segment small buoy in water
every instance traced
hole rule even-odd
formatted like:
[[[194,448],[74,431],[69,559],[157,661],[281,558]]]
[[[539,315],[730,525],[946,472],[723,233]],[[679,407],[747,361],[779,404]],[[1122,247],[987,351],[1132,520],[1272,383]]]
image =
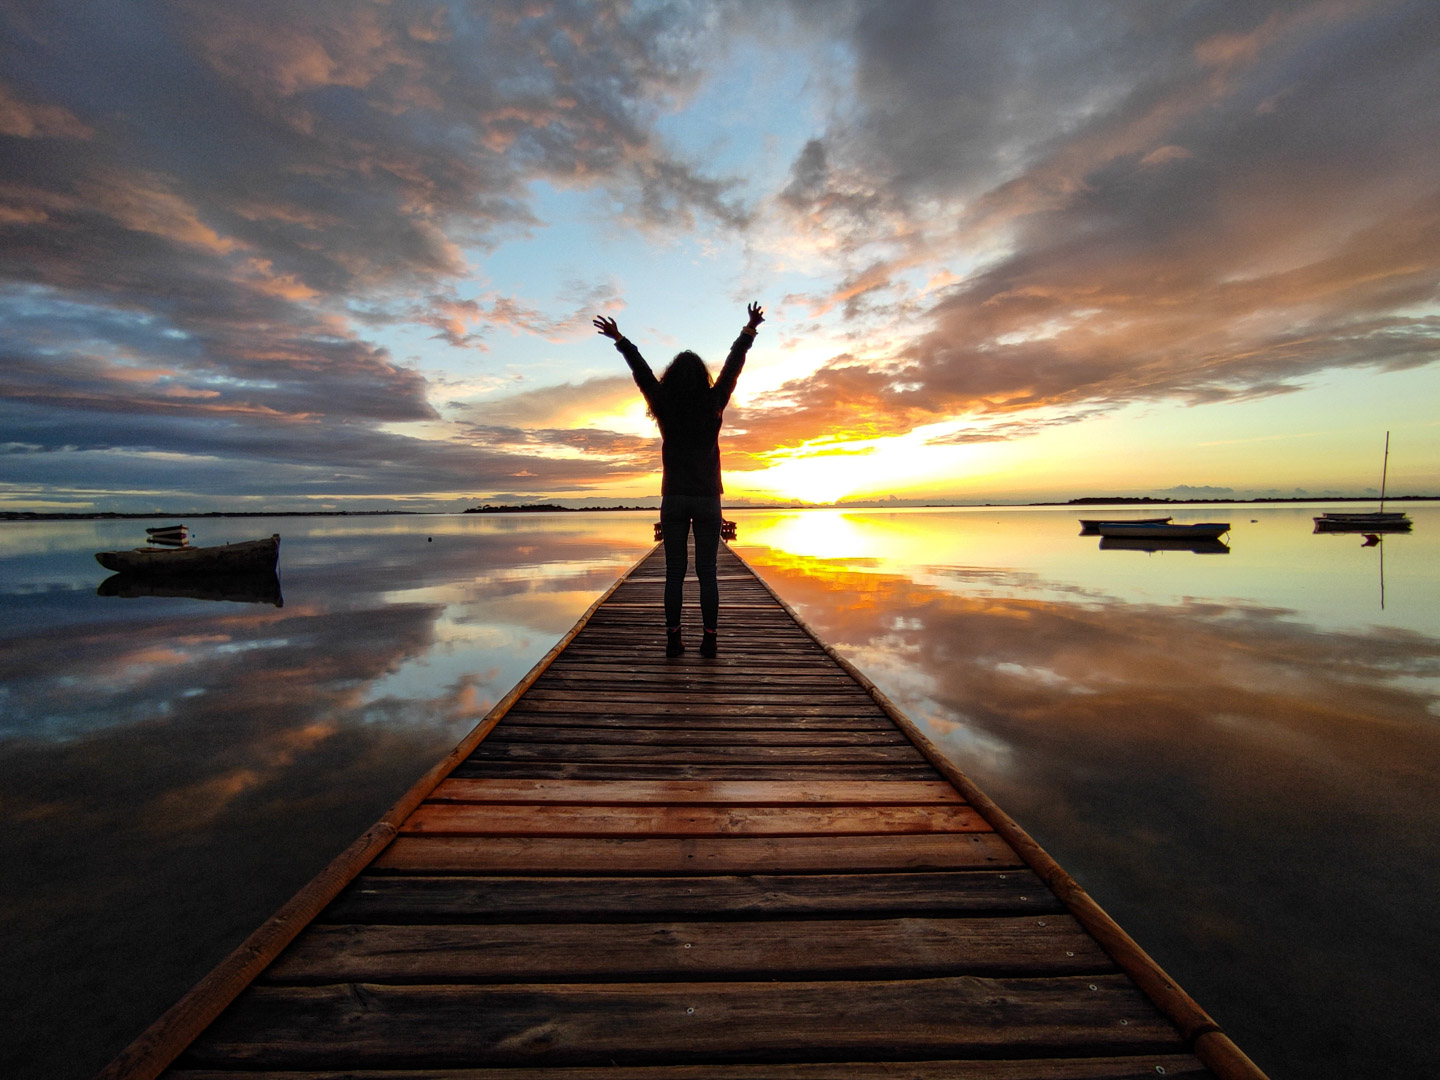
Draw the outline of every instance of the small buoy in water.
[[[427,543],[429,542],[433,542],[433,538],[429,537],[427,537]]]

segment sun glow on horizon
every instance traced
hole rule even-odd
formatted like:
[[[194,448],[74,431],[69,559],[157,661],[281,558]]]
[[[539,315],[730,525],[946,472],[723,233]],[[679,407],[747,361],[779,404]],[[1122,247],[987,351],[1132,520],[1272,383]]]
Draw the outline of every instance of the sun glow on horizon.
[[[1010,454],[1003,443],[981,443],[958,446],[936,446],[928,443],[933,427],[898,436],[858,442],[822,443],[771,455],[772,465],[759,471],[727,472],[727,487],[763,498],[777,498],[812,503],[830,503],[849,498],[915,497],[929,491],[946,498],[983,488],[1000,488],[1016,479]]]

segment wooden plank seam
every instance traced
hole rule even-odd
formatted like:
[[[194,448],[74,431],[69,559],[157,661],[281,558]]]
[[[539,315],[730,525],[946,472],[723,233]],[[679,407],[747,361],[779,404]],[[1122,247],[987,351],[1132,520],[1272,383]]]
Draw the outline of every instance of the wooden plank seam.
[[[552,664],[607,599],[661,546],[656,543],[624,573],[583,613],[577,622],[439,763],[430,769],[374,824],[133,1041],[97,1075],[97,1080],[155,1080],[304,928],[394,840],[402,823],[483,740],[521,697]]]

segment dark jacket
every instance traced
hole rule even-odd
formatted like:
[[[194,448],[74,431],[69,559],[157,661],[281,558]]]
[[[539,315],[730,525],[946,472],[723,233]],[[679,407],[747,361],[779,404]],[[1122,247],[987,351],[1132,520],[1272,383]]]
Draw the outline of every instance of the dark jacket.
[[[719,496],[723,491],[718,440],[725,410],[755,335],[742,331],[733,344],[719,376],[710,390],[710,400],[705,408],[680,408],[667,404],[660,383],[634,344],[624,337],[616,342],[616,347],[626,359],[636,382],[659,426],[662,435],[663,495]]]

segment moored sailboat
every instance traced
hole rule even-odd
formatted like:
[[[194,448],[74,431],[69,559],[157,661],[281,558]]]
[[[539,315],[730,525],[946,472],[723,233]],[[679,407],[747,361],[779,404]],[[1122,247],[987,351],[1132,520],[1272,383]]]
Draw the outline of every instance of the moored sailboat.
[[[1409,531],[1413,524],[1405,512],[1386,512],[1384,508],[1388,469],[1389,434],[1387,430],[1382,468],[1382,483],[1380,491],[1380,510],[1372,512],[1325,512],[1313,518],[1315,532],[1396,532]]]

